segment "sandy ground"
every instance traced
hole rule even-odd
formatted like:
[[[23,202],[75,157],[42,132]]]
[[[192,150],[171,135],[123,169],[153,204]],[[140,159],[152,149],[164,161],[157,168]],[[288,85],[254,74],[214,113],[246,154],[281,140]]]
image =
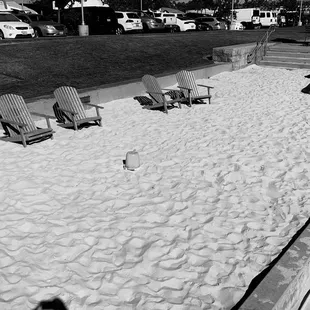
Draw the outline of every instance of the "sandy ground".
[[[265,68],[252,66],[242,70],[222,73],[200,83],[214,86],[212,104],[170,110],[168,115],[161,112],[142,109],[138,102],[130,98],[104,104],[103,127],[89,127],[76,132],[58,127],[54,122],[55,138],[23,148],[17,144],[0,142],[0,203],[1,214],[0,231],[0,308],[4,310],[33,309],[39,301],[57,296],[63,299],[70,310],[157,309],[189,310],[202,309],[229,309],[240,300],[253,278],[263,270],[280,252],[309,216],[310,141],[309,95],[300,92],[310,81],[304,77],[308,71]],[[141,167],[133,172],[123,169],[123,162],[127,152],[135,148],[140,154]]]

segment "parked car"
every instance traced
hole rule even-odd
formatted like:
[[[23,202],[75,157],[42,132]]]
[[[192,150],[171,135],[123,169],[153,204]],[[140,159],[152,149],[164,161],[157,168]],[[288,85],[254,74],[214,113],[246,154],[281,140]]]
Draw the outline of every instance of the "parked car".
[[[110,34],[119,34],[118,31],[119,24],[118,23],[115,12],[112,8],[108,7],[84,7],[84,18],[85,24],[89,26],[89,35]],[[78,26],[81,25],[82,18],[81,13],[81,8],[76,7],[74,8],[66,9],[62,11],[62,17],[63,22],[66,26],[70,34],[78,34]]]
[[[190,18],[195,19],[201,17],[205,17],[210,16],[206,14],[191,12],[189,12],[185,14],[185,16]]]
[[[230,25],[229,29],[232,30],[244,30],[245,28],[245,27],[241,22],[233,20],[233,21]]]
[[[187,17],[182,16],[178,16],[177,19],[177,30],[180,31],[191,31],[196,30],[196,27],[195,20],[191,19]]]
[[[220,22],[217,18],[213,17],[200,17],[195,19],[196,26],[198,30],[227,30],[227,26],[225,22]]]
[[[171,32],[188,31],[195,30],[196,28],[195,21],[192,19],[187,17],[183,14],[172,13],[162,12],[153,12],[149,14],[153,14],[154,18],[156,18],[160,19],[164,23],[166,30]]]
[[[134,12],[127,12],[115,11],[118,22],[118,30],[119,34],[121,34],[127,32],[132,32],[136,31],[141,32],[143,29],[142,22],[138,15]]]
[[[211,31],[212,29],[212,28],[208,23],[203,20],[203,18],[199,17],[200,18],[196,18],[195,21],[196,26],[196,30],[201,31]]]
[[[0,12],[0,39],[5,39],[26,38],[33,38],[34,36],[34,31],[32,27],[28,24],[23,22],[17,18],[17,17],[10,13],[4,12]]]
[[[162,21],[161,19],[155,18],[154,18],[145,12],[141,11],[134,11],[139,17],[141,19],[144,32],[157,31],[161,31],[165,30],[165,25]]]
[[[42,15],[38,14],[32,14],[16,13],[18,14],[13,14],[22,21],[28,24],[34,29],[35,35],[36,37],[47,36],[66,36],[67,34],[67,28],[62,24],[57,23]]]
[[[180,31],[180,29],[177,24],[177,14],[173,13],[161,12],[150,12],[150,13],[154,18],[159,19],[163,22],[165,26],[165,30],[171,32]]]

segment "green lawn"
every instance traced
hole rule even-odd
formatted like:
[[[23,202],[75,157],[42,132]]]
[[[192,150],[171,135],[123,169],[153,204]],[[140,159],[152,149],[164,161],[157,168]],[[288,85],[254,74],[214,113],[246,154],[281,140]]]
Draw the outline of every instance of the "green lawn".
[[[138,34],[118,36],[108,35],[100,36],[56,38],[50,39],[20,40],[8,41],[4,40],[0,42],[0,94],[9,93],[15,93],[27,98],[51,94],[55,88],[64,85],[70,85],[79,89],[128,80],[129,79],[141,78],[145,74],[156,74],[180,70],[197,66],[203,66],[212,62],[204,56],[211,55],[214,47],[253,42],[259,40],[264,34],[266,29],[262,30],[236,31],[222,31],[163,34]],[[272,35],[271,40],[281,41],[282,40],[301,41],[305,38],[304,27],[295,27],[293,28],[279,28]]]

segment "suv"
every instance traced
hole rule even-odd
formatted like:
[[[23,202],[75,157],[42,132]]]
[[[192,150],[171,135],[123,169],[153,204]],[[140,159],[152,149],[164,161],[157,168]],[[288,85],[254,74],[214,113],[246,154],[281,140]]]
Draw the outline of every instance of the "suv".
[[[116,15],[119,25],[118,30],[120,35],[121,33],[132,31],[142,31],[143,29],[142,22],[139,16],[134,12],[125,12],[115,11]]]
[[[0,39],[4,39],[9,38],[7,39],[24,38],[33,38],[34,36],[34,32],[33,28],[29,25],[19,20],[17,17],[10,13],[1,12],[0,15]]]
[[[57,23],[40,14],[26,14],[18,13],[14,15],[22,21],[28,24],[33,28],[35,33],[35,37],[46,36],[64,36],[67,34],[67,30],[65,26],[62,24]]]
[[[148,14],[142,11],[136,11],[134,12],[138,15],[142,22],[143,29],[145,32],[154,31],[161,31],[165,30],[165,25],[162,21],[161,19],[157,19],[152,17]]]

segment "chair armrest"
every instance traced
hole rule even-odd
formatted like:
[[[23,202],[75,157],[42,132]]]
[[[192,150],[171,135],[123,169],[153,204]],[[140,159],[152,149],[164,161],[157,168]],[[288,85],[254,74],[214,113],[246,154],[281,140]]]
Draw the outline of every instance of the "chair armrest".
[[[164,97],[164,93],[160,92],[146,92],[149,94],[154,94],[163,95]]]
[[[56,119],[56,117],[52,116],[39,113],[30,111],[30,114],[37,116],[48,118],[52,119]]]
[[[192,88],[189,88],[181,86],[176,86],[181,89],[192,90]]]
[[[1,118],[0,117],[0,122],[6,123],[19,126],[20,127],[26,127],[27,125],[27,124],[14,121]]]
[[[198,86],[210,88],[210,89],[213,88],[211,89],[215,88],[207,85],[200,84],[197,84]]]
[[[69,113],[73,115],[78,115],[78,113],[73,111],[61,108],[58,109],[61,110],[61,111]]]
[[[82,103],[85,105],[90,106],[97,108],[104,109],[104,107],[94,104],[88,103],[84,102],[86,103]]]
[[[163,88],[162,90],[175,91],[177,90],[175,89]]]

